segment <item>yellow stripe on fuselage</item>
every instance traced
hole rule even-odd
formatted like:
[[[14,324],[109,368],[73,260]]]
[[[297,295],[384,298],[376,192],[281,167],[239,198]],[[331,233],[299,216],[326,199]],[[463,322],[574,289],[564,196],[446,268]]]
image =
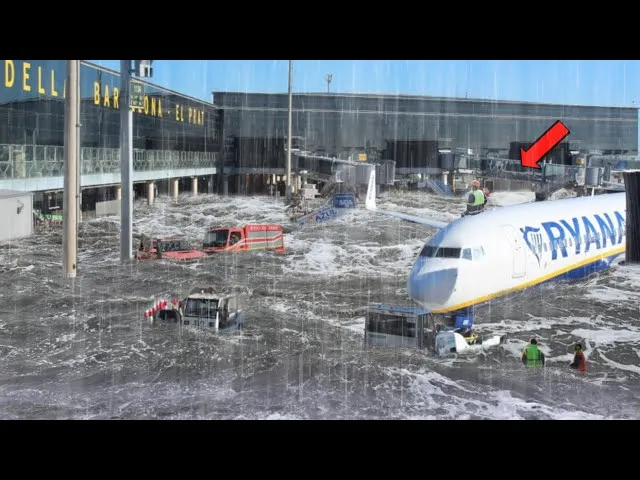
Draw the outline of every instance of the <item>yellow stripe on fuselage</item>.
[[[566,273],[572,270],[609,257],[620,254],[625,252],[626,247],[622,246],[609,251],[580,261],[552,272],[544,275],[533,280],[527,281],[519,285],[484,296],[478,297],[474,299],[448,308],[430,310],[434,313],[446,313],[459,310],[488,301],[494,298],[525,289]]]

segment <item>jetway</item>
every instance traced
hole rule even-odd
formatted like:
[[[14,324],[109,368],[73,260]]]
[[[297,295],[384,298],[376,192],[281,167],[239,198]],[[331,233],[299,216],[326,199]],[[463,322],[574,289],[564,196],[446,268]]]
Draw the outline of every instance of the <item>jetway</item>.
[[[376,185],[393,185],[395,181],[395,162],[391,160],[385,160],[378,162],[345,160],[333,157],[314,155],[308,152],[292,150],[294,168],[297,172],[306,171],[306,179],[327,183],[342,183],[354,187],[368,184],[371,169],[376,169]]]

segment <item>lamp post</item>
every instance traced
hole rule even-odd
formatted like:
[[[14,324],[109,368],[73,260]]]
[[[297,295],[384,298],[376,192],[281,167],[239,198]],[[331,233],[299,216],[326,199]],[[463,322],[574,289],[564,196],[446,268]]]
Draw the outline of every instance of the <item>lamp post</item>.
[[[79,139],[78,131],[79,121],[78,114],[79,110],[78,106],[80,101],[78,96],[79,88],[79,80],[80,60],[66,60],[67,69],[66,76],[67,77],[68,93],[65,100],[65,126],[64,130],[65,142],[64,153],[65,157],[64,170],[63,231],[63,272],[67,278],[75,278],[77,271],[77,230],[78,200],[78,150],[77,146]]]
[[[154,60],[121,60],[120,75],[120,124],[121,196],[120,215],[121,219],[120,236],[120,255],[122,263],[132,259],[132,228],[133,206],[133,118],[131,107],[141,108],[140,100],[144,95],[143,85],[139,83],[134,87],[131,82],[132,74],[139,77],[152,77],[153,71],[152,64]],[[136,95],[132,95],[135,89],[138,88]]]
[[[332,80],[333,74],[329,73],[330,74],[325,75],[325,80],[327,83],[327,93],[330,93],[330,84]]]
[[[291,200],[292,193],[291,170],[291,159],[292,137],[292,91],[293,69],[293,61],[289,60],[288,94],[288,117],[287,140],[287,154],[286,177],[286,192],[285,192],[287,201]]]

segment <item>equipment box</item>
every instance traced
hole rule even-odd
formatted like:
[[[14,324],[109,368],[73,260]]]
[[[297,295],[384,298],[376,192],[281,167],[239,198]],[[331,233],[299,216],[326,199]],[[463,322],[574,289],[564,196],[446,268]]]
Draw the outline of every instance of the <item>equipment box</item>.
[[[458,329],[459,328],[471,328],[473,325],[473,314],[469,314],[467,315],[456,315],[454,319],[454,328]]]

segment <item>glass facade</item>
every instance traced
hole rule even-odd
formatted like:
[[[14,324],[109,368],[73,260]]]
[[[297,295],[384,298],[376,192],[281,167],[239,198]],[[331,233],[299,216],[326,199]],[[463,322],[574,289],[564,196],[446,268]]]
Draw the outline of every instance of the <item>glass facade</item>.
[[[369,158],[395,160],[397,168],[437,166],[438,147],[484,155],[494,154],[509,159],[522,147],[534,141],[557,120],[562,120],[571,132],[567,140],[583,153],[598,149],[606,154],[636,154],[638,149],[638,108],[577,106],[400,96],[318,94],[298,94],[293,96],[293,137],[300,137],[305,150],[321,154],[341,157],[358,152],[366,152]],[[214,92],[214,104],[224,110],[224,136],[228,145],[225,157],[235,159],[239,166],[273,168],[282,165],[284,155],[264,154],[257,148],[244,147],[245,153],[238,155],[239,145],[276,144],[286,137],[288,98],[286,94],[266,94]],[[562,157],[568,154],[568,145],[565,141]]]
[[[61,175],[63,164],[64,122],[66,86],[66,60],[3,60],[0,72],[0,177],[11,178]],[[219,149],[216,134],[216,108],[209,103],[196,100],[137,79],[144,92],[142,107],[133,111],[134,170],[154,170],[184,168],[213,168]],[[82,61],[80,74],[81,104],[81,154],[83,174],[119,172],[120,86],[119,74]]]

